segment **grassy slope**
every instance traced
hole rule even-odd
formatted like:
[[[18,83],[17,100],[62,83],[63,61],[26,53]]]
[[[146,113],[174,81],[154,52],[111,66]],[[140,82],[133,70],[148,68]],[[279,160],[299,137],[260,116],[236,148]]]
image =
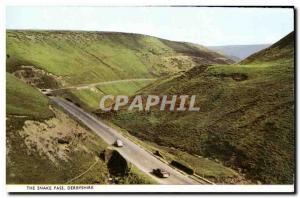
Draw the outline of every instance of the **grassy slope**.
[[[38,91],[34,88],[27,85],[21,81],[11,74],[6,73],[6,82],[7,96],[6,98],[7,104],[6,108],[7,114],[11,114],[15,115],[26,116],[35,118],[39,118],[43,119],[48,118],[53,116],[52,112],[48,109],[49,102],[47,98],[45,97]]]
[[[189,69],[197,64],[230,63],[232,62],[219,54],[208,50],[201,46],[188,43],[179,43],[148,36],[132,34],[114,33],[84,32],[40,31],[7,31],[7,71],[11,73],[22,70],[21,65],[32,66],[40,70],[39,75],[41,78],[39,83],[43,84],[43,88],[51,87],[64,86],[120,79],[158,77]],[[7,114],[9,118],[7,122],[7,137],[11,151],[8,157],[14,165],[8,163],[8,183],[39,183],[43,182],[52,183],[59,183],[68,179],[87,167],[91,163],[83,163],[92,161],[93,155],[82,156],[79,152],[70,154],[72,164],[63,162],[62,169],[58,169],[38,154],[29,155],[25,148],[23,137],[18,134],[27,119],[32,119],[42,121],[54,115],[49,109],[49,104],[46,98],[31,87],[24,84],[10,74],[7,74]],[[96,87],[101,93],[112,94],[131,94],[145,85],[144,83],[123,83],[119,84]],[[99,99],[99,95],[90,90],[66,92],[88,108],[95,108]],[[89,174],[100,178],[100,182],[104,182],[106,171],[105,164],[101,164]],[[144,179],[134,173],[125,181],[133,183],[137,181],[143,183]],[[99,142],[91,150],[104,147],[102,140],[94,137]],[[86,178],[81,178],[79,182],[96,182]],[[48,180],[44,182],[43,175],[48,175]],[[27,116],[24,118],[11,116],[12,114],[20,116]],[[27,161],[34,161],[35,166],[31,163],[23,163]],[[40,75],[44,71],[51,75]],[[28,71],[26,78],[32,76]]]
[[[69,155],[71,161],[67,162],[61,161],[60,163],[62,168],[59,169],[47,159],[45,155],[38,152],[30,153],[26,145],[25,138],[21,136],[19,131],[23,130],[24,122],[27,120],[37,120],[41,122],[48,119],[55,117],[54,113],[48,108],[50,104],[47,98],[34,88],[24,83],[12,75],[7,73],[6,77],[7,101],[7,147],[8,151],[7,158],[7,182],[11,184],[18,184],[23,183],[27,184],[34,183],[63,183],[77,174],[90,165],[89,161],[94,159],[94,155],[83,155],[79,152],[71,152]],[[99,167],[92,171],[98,178],[94,177],[94,181],[97,179],[104,183],[107,176],[106,175],[105,170],[106,166],[103,164],[99,163]],[[106,144],[99,138],[91,133],[89,135],[93,137],[94,143],[89,145],[88,149],[95,150],[106,147]],[[45,134],[47,129],[43,130]],[[87,183],[93,182],[92,180]]]
[[[77,176],[90,167],[98,157],[100,151],[105,149],[108,145],[96,135],[90,131],[79,126],[76,122],[71,120],[67,115],[62,112],[58,114],[53,112],[54,107],[47,98],[34,88],[24,83],[12,75],[8,73],[6,74],[7,106],[6,112],[7,118],[6,122],[7,129],[6,133],[7,149],[7,184],[62,184]],[[55,150],[63,145],[57,145],[56,140],[52,138],[58,138],[51,132],[57,132],[57,134],[65,133],[64,127],[68,127],[71,134],[75,131],[85,131],[85,138],[81,138],[71,135],[73,143],[66,145],[67,149],[64,151],[68,153],[68,161],[59,160],[58,165],[51,162],[46,155],[49,153],[42,151],[53,144]],[[109,176],[106,164],[102,161],[98,160],[97,164],[85,175],[71,182],[74,183],[89,184],[98,183],[105,183]],[[135,169],[133,169],[129,176],[124,178],[127,183],[154,183],[144,174]],[[23,135],[26,120],[37,120],[35,128],[29,131],[30,134]],[[72,123],[67,126],[64,126],[65,123]],[[59,119],[53,123],[52,119]],[[44,136],[47,132],[49,136]],[[41,141],[41,146],[37,147]],[[28,144],[29,140],[32,143]],[[46,126],[40,127],[42,125]]]
[[[275,60],[286,59],[287,57],[294,58],[290,56],[294,54],[294,42],[290,42],[293,41],[294,41],[294,32],[292,32],[286,36],[279,41],[277,42],[273,45],[266,49],[256,53],[252,55],[246,59],[241,62],[241,64],[259,63],[264,62],[277,61]]]
[[[101,85],[97,86],[94,88],[78,90],[71,90],[72,95],[71,96],[72,100],[76,102],[86,109],[93,111],[94,110],[98,109],[100,100],[103,95],[126,95],[130,96],[134,94],[134,93],[147,85],[153,81],[145,81],[143,82],[120,82],[112,84]]]
[[[132,134],[140,138],[162,145],[182,149],[190,153],[207,156],[213,158],[217,158],[227,165],[241,169],[249,178],[267,183],[293,183],[294,151],[294,55],[293,47],[294,40],[293,33],[269,48],[250,57],[239,64],[228,66],[223,65],[208,67],[198,66],[181,75],[163,79],[142,90],[142,94],[197,94],[197,105],[201,107],[200,112],[162,112],[155,110],[149,113],[127,112],[121,112],[111,119],[117,124],[126,129]]]
[[[144,35],[123,33],[103,32],[82,32],[60,31],[25,31],[7,30],[7,71],[11,73],[17,71],[21,70],[20,65],[31,65],[52,74],[51,78],[48,76],[40,80],[43,88],[47,88],[47,82],[50,89],[52,84],[62,87],[72,85],[85,84],[113,80],[139,78],[149,78],[158,77],[180,71],[184,71],[198,64],[227,63],[233,62],[222,55],[195,44],[175,42]],[[98,107],[98,103],[102,94],[99,86],[97,91],[90,89],[75,91],[65,91],[63,95],[67,96],[77,103],[89,110],[94,110]],[[103,87],[103,91],[109,94],[120,93],[131,95],[134,91],[139,89],[146,84],[140,83],[121,83],[114,85],[108,85]]]
[[[105,149],[106,144],[97,136],[90,133],[86,141],[82,142],[91,153],[87,153],[82,150],[72,150],[68,155],[68,161],[59,160],[59,165],[53,164],[44,154],[37,151],[33,152],[29,152],[25,139],[20,133],[26,119],[22,118],[10,118],[7,121],[7,130],[6,135],[8,154],[7,152],[6,171],[7,175],[6,180],[8,184],[63,184],[70,180],[89,168],[95,161],[95,157],[99,149]],[[97,165],[82,177],[74,181],[73,183],[92,184],[97,182],[104,184],[108,176],[108,171],[105,163],[99,161]]]
[[[185,70],[190,68],[200,61],[203,63],[221,63],[232,62],[221,55],[211,51],[199,45],[174,42],[144,35],[120,33],[100,32],[79,32],[57,31],[19,31],[7,30],[7,68],[10,72],[16,70],[19,65],[32,65],[45,70],[57,76],[61,77],[61,83],[72,84],[78,84],[132,78],[144,78],[164,75],[181,70]]]
[[[237,178],[238,174],[237,172],[219,163],[214,161],[216,159],[210,159],[199,156],[192,155],[186,152],[173,148],[158,145],[152,141],[152,142],[142,140],[133,135],[123,128],[119,127],[108,120],[105,120],[106,124],[110,125],[111,127],[115,128],[132,141],[140,145],[149,152],[154,153],[159,152],[164,161],[170,164],[174,160],[186,165],[186,166],[191,167],[195,172],[197,174],[208,179],[217,183],[228,183],[243,182],[244,178]]]

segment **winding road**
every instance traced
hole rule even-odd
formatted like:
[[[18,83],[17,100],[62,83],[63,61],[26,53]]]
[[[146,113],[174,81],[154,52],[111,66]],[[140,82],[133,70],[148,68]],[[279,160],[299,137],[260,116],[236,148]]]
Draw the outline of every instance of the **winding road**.
[[[93,83],[89,84],[85,84],[77,85],[66,87],[56,89],[52,89],[51,92],[54,91],[64,90],[69,89],[87,89],[100,85],[105,85],[117,83],[128,82],[137,82],[150,81],[154,81],[158,79],[154,78],[135,78],[133,79],[128,79],[118,80],[108,81]]]
[[[109,144],[113,144],[117,138],[124,142],[124,147],[116,148],[117,151],[126,159],[155,180],[160,184],[170,184],[174,185],[183,184],[202,184],[197,181],[189,176],[182,173],[171,167],[167,164],[161,161],[148,152],[146,151],[136,144],[120,134],[117,130],[113,129],[83,110],[72,103],[58,97],[50,97],[51,100],[81,121],[98,135],[105,141]],[[155,168],[162,168],[168,171],[172,175],[167,178],[159,178],[153,175],[151,171]]]

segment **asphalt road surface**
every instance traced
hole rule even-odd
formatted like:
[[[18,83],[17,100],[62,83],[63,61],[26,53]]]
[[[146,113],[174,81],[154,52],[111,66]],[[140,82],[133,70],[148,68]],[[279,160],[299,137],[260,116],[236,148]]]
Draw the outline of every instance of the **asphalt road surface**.
[[[137,78],[135,79],[127,79],[119,80],[107,81],[95,83],[87,84],[76,85],[62,88],[54,89],[53,90],[49,90],[50,92],[54,91],[70,89],[89,89],[95,87],[95,86],[104,85],[119,83],[126,82],[138,82],[149,81],[153,81],[157,79],[155,78]]]
[[[117,139],[119,139],[124,143],[124,147],[115,148],[123,157],[134,165],[157,181],[160,184],[170,184],[174,185],[185,184],[201,184],[195,180],[164,163],[142,148],[123,136],[116,130],[108,126],[88,113],[83,110],[72,103],[60,98],[56,97],[50,97],[55,103],[61,107],[81,121],[98,135],[109,144],[113,144]],[[159,178],[152,174],[152,170],[155,168],[163,168],[171,174],[169,178]]]

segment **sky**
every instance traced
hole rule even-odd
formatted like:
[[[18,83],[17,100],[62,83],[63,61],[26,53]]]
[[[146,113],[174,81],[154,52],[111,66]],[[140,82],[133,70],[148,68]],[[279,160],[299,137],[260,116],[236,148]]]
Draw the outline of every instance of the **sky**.
[[[6,10],[6,29],[32,29],[67,30],[76,30],[109,31],[139,33],[176,41],[182,41],[200,44],[208,46],[225,45],[269,44],[274,43],[289,33],[294,30],[294,17],[292,8],[220,8],[198,7],[77,7],[71,6],[61,7],[8,6]]]

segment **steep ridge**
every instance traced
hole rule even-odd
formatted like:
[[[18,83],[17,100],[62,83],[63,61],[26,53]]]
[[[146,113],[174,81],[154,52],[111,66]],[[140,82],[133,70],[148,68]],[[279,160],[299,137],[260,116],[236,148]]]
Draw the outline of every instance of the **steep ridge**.
[[[220,54],[210,50],[200,45],[180,42],[175,42],[144,35],[127,33],[108,32],[42,31],[27,31],[7,30],[7,71],[12,72],[18,70],[20,65],[34,66],[47,72],[55,76],[61,86],[123,79],[134,78],[156,77],[170,74],[176,72],[189,69],[197,64],[228,63],[232,63],[232,61]]]
[[[291,33],[270,47],[251,56],[239,64],[229,65],[219,65],[206,67],[202,66],[196,66],[189,71],[156,81],[139,92],[144,95],[152,94],[185,95],[197,95],[196,105],[201,107],[199,112],[169,112],[156,109],[150,112],[135,112],[122,111],[118,112],[110,118],[113,122],[141,139],[153,142],[159,145],[186,151],[190,153],[220,160],[226,165],[246,174],[246,176],[254,182],[260,182],[269,184],[294,183],[294,177],[294,92],[294,33]]]
[[[258,62],[262,62],[275,61],[279,59],[285,59],[290,58],[290,59],[294,58],[294,38],[295,34],[296,33],[292,32],[274,44],[269,47],[254,54],[250,56],[241,62],[241,64],[246,64]]]

